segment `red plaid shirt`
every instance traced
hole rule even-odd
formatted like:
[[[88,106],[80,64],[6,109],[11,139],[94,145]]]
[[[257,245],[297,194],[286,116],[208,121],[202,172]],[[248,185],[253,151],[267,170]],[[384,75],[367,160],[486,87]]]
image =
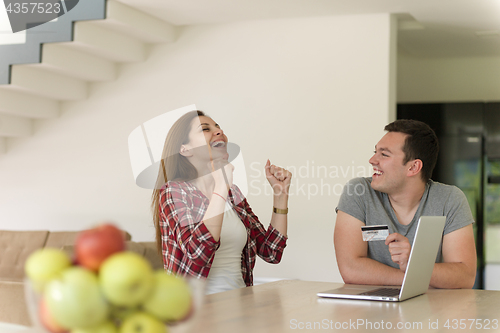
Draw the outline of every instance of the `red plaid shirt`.
[[[199,278],[207,278],[216,252],[221,242],[214,239],[202,221],[204,215],[209,204],[209,199],[193,185],[187,182],[179,181],[169,181],[160,192],[160,224],[162,235],[162,248],[164,267],[166,271],[184,276],[189,275]],[[257,253],[265,261],[271,263],[279,263],[286,244],[286,237],[270,225],[267,232],[252,211],[247,201],[237,186],[233,185],[229,191],[229,199],[234,209],[246,227],[247,235],[247,242],[242,252],[241,266],[243,278],[247,286],[253,285],[253,270]]]

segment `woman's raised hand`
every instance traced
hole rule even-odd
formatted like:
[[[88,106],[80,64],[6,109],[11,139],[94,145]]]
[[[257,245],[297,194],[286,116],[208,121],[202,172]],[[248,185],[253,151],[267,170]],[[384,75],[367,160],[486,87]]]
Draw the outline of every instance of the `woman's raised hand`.
[[[274,196],[288,196],[288,192],[291,181],[292,176],[291,172],[281,167],[276,166],[272,164],[267,160],[265,167],[266,177],[273,190]]]

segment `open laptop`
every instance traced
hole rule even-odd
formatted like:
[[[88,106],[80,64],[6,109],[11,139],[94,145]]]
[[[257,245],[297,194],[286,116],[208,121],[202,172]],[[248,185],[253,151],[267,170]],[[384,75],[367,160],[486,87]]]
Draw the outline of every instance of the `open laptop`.
[[[340,288],[330,290],[316,294],[320,297],[366,300],[389,301],[397,302],[405,300],[425,293],[428,289],[438,250],[442,237],[443,228],[446,220],[446,216],[422,216],[419,220],[407,267],[401,288],[395,287],[378,287],[366,285],[351,285],[347,284]]]

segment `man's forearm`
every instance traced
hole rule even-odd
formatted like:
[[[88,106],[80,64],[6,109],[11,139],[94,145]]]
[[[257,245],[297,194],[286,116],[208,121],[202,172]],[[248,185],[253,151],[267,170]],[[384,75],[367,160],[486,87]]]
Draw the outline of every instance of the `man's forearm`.
[[[437,288],[443,288],[447,289],[458,288],[472,288],[475,281],[476,267],[470,267],[462,263],[435,263],[431,279],[430,286]]]
[[[339,269],[345,283],[352,284],[386,285],[402,285],[404,274],[401,270],[389,266],[369,258],[364,257],[351,260],[341,265],[339,262]]]

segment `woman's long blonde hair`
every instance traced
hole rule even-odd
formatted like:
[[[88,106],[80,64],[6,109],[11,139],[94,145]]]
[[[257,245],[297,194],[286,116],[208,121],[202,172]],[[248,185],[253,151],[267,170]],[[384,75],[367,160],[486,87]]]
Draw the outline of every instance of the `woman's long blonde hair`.
[[[156,244],[158,253],[162,256],[162,244],[160,222],[159,199],[161,188],[170,180],[187,180],[197,178],[197,172],[194,166],[186,158],[179,153],[182,144],[188,143],[188,137],[192,120],[196,117],[205,116],[202,111],[192,111],[185,114],[176,121],[169,131],[166,138],[162,154],[159,171],[155,188],[152,194],[152,202],[151,206],[153,215],[153,219],[156,233]]]

